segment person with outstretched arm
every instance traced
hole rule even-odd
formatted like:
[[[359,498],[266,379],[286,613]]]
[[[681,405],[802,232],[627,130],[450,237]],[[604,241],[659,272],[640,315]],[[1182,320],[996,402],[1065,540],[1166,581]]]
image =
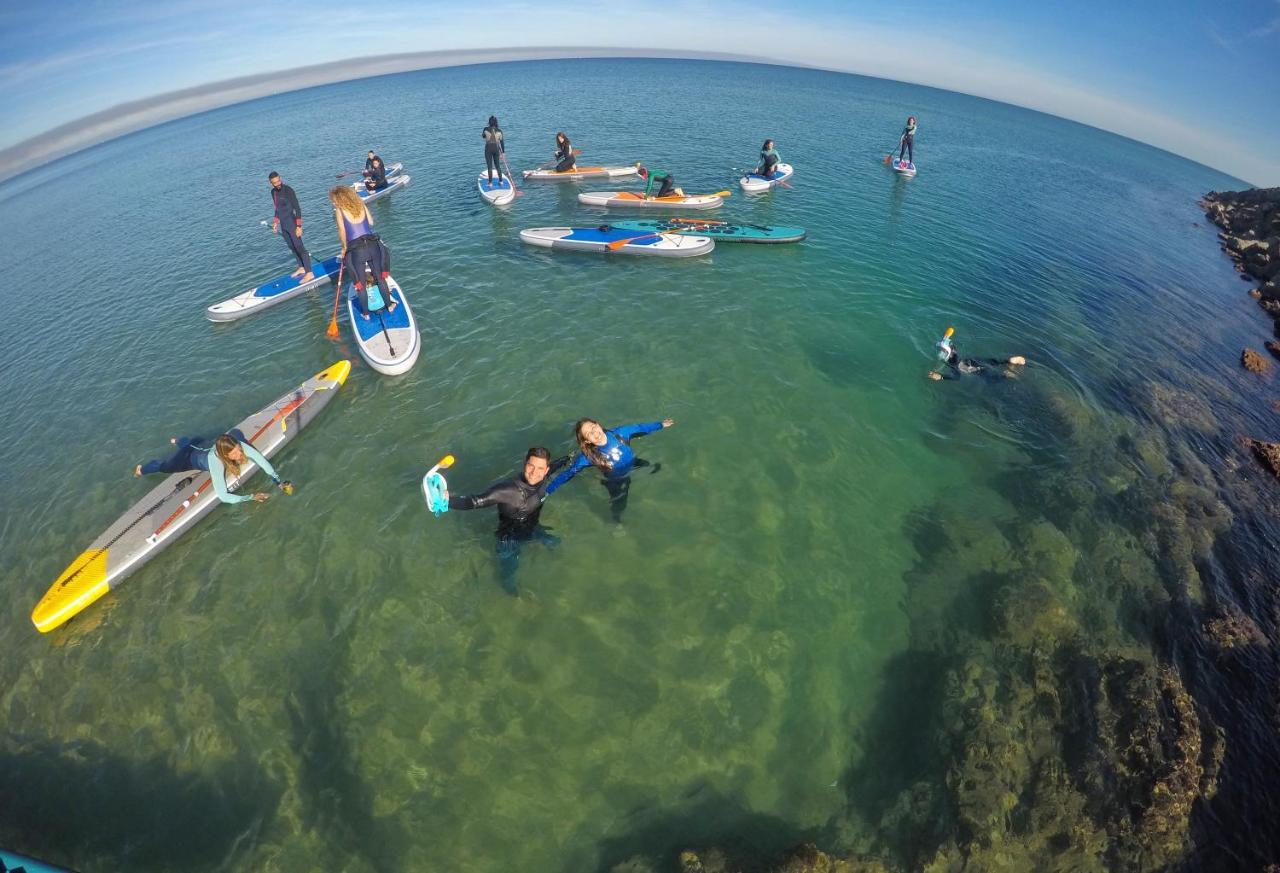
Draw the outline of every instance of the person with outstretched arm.
[[[631,441],[637,437],[673,426],[675,422],[669,418],[661,421],[628,425],[606,430],[594,419],[582,418],[573,427],[573,435],[579,449],[568,466],[551,481],[546,490],[548,496],[565,484],[579,472],[593,466],[601,471],[603,484],[609,495],[612,515],[615,522],[619,522],[628,502],[631,471],[651,464],[636,456],[630,445]],[[657,473],[661,465],[653,465],[653,472]]]
[[[954,327],[948,327],[942,339],[935,346],[938,356],[944,368],[941,372],[934,370],[927,375],[933,381],[958,379],[965,375],[980,375],[991,377],[1007,375],[1004,366],[1022,366],[1026,364],[1025,357],[1018,355],[1003,359],[990,359],[962,358],[954,347],[951,339],[955,331]]]
[[[300,266],[290,275],[302,282],[310,282],[314,277],[311,264],[311,257],[302,240],[302,215],[296,194],[290,186],[284,184],[278,172],[273,171],[268,175],[271,184],[274,209],[272,224],[273,233],[282,233],[287,246]]]
[[[488,180],[491,186],[496,179],[502,179],[501,160],[505,153],[505,143],[503,134],[496,117],[491,115],[488,120],[488,124],[482,131],[482,137],[484,141],[484,153]]]
[[[292,482],[283,481],[270,463],[237,428],[219,436],[211,441],[197,437],[178,437],[169,441],[177,448],[169,458],[151,460],[135,466],[133,475],[138,476],[160,473],[170,474],[190,470],[202,470],[208,472],[216,495],[222,503],[263,502],[271,496],[267,491],[241,495],[230,492],[227,483],[228,474],[233,478],[239,476],[246,458],[268,475],[285,494],[293,494]]]
[[[905,152],[908,157],[908,163],[913,164],[913,147],[914,139],[917,129],[917,124],[915,116],[910,116],[907,121],[902,133],[900,141],[900,145],[899,162],[901,162]]]
[[[550,481],[549,474],[568,463],[567,457],[552,462],[547,448],[536,446],[528,449],[521,474],[493,485],[484,491],[473,495],[449,495],[448,509],[463,511],[495,506],[498,513],[495,550],[499,560],[501,585],[511,596],[519,596],[515,578],[522,543],[535,540],[549,547],[558,544],[558,539],[540,525],[540,514]]]

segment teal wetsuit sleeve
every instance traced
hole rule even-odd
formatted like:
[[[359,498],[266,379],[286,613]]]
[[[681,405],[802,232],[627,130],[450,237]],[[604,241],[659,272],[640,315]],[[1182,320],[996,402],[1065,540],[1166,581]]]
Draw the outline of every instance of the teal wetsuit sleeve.
[[[230,492],[226,483],[226,472],[224,464],[215,451],[210,450],[208,454],[209,472],[214,490],[219,500],[223,503],[235,504],[253,500],[252,495],[238,495]]]
[[[664,428],[661,421],[655,422],[634,424],[623,426],[613,429],[613,431],[619,438],[625,442],[629,441],[635,437],[647,434]]]
[[[246,456],[253,462],[274,481],[278,484],[280,480],[276,471],[270,463],[252,444],[247,441],[241,441],[240,444]]]
[[[548,496],[560,487],[567,483],[578,472],[591,465],[589,460],[580,451],[573,459],[569,466],[557,475],[555,477],[548,486],[546,492]]]

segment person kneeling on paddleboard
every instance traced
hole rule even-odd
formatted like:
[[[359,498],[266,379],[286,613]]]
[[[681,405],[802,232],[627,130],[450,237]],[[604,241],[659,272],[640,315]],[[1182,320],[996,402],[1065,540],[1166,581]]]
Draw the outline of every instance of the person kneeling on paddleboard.
[[[908,155],[908,163],[913,164],[913,148],[914,138],[917,128],[916,118],[912,116],[907,119],[907,121],[901,136],[900,145],[899,162],[901,162],[904,152]]]
[[[397,305],[390,292],[387,280],[389,276],[390,254],[378,236],[372,232],[373,219],[365,204],[351,187],[340,185],[331,189],[329,196],[335,208],[334,215],[341,246],[341,257],[359,295],[362,316],[367,321],[371,311],[366,273],[372,276],[380,292],[381,299],[389,312],[394,310]],[[382,308],[374,305],[373,310]]]
[[[646,200],[657,199],[673,195],[683,196],[684,192],[675,186],[673,177],[669,172],[656,170],[648,170],[639,161],[636,165],[638,174],[641,178],[647,180],[643,195]],[[654,182],[660,182],[659,188],[656,194],[650,194]]]
[[[954,327],[948,327],[942,339],[935,346],[939,360],[947,367],[943,372],[931,371],[927,377],[937,382],[944,379],[957,379],[964,375],[981,374],[989,377],[1013,374],[997,369],[1006,366],[1021,366],[1027,364],[1024,356],[1013,356],[1006,359],[975,359],[961,358],[951,342],[955,331]]]
[[[208,471],[216,495],[222,503],[239,503],[251,500],[261,502],[269,499],[270,493],[259,492],[248,495],[231,494],[227,486],[227,475],[239,476],[246,457],[266,473],[285,494],[293,494],[292,483],[281,479],[272,465],[245,437],[237,428],[213,440],[211,449],[201,437],[181,437],[170,440],[178,448],[170,457],[146,462],[135,467],[134,476],[162,473],[170,474],[193,470]]]
[[[488,124],[482,131],[482,137],[484,141],[484,151],[488,180],[491,186],[495,179],[502,179],[500,161],[505,152],[505,144],[503,135],[496,117],[491,115],[488,120]]]
[[[576,165],[574,150],[568,137],[562,132],[557,132],[555,139],[556,143],[556,151],[553,158],[556,162],[555,172],[568,172],[573,170]]]
[[[385,166],[380,158],[375,156],[370,163],[370,167],[366,170],[367,178],[365,182],[366,188],[369,192],[375,192],[387,188],[389,185],[386,175]]]
[[[564,466],[568,461],[567,456],[551,462],[549,450],[537,445],[527,450],[522,474],[495,484],[479,494],[448,496],[449,510],[469,510],[496,505],[498,513],[495,550],[499,560],[502,586],[511,596],[518,596],[515,579],[521,543],[536,540],[551,548],[560,541],[539,523],[541,510],[550,482],[548,475]]]
[[[631,482],[630,473],[635,469],[650,466],[649,462],[637,457],[630,446],[631,439],[673,426],[674,421],[668,418],[658,422],[628,425],[608,430],[592,419],[582,418],[574,425],[573,434],[579,450],[567,468],[556,476],[547,487],[548,496],[566,483],[582,470],[595,465],[603,474],[602,482],[610,497],[612,515],[615,522],[621,522],[621,515],[627,504]],[[661,465],[653,465],[652,472],[657,473]]]
[[[375,161],[380,164],[384,163],[378,155],[373,150],[369,150],[367,154],[363,175],[367,178],[372,175],[372,171]]]
[[[767,138],[762,146],[759,165],[755,171],[755,174],[767,179],[774,173],[776,167],[780,162],[780,157],[774,146],[773,140]]]

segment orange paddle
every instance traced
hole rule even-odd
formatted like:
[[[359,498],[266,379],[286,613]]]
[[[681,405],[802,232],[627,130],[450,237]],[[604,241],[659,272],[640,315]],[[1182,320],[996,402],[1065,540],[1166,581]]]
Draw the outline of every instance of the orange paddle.
[[[338,277],[336,284],[335,298],[331,320],[326,330],[326,336],[331,339],[338,339],[339,335],[339,330],[337,322],[337,312],[339,303],[339,299],[342,291],[342,280],[345,268],[345,257],[341,262]]]

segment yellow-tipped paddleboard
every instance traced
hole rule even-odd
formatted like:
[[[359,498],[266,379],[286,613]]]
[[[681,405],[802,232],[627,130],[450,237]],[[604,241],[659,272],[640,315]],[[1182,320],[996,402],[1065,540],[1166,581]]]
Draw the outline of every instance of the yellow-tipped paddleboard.
[[[219,502],[206,471],[194,470],[171,475],[120,517],[66,568],[36,605],[31,620],[42,634],[53,630],[120,585],[133,572],[215,508]],[[350,362],[343,360],[322,371],[239,423],[237,427],[267,459],[293,439],[329,402],[350,374]],[[257,472],[256,464],[245,462],[239,476],[227,481],[232,490]]]

